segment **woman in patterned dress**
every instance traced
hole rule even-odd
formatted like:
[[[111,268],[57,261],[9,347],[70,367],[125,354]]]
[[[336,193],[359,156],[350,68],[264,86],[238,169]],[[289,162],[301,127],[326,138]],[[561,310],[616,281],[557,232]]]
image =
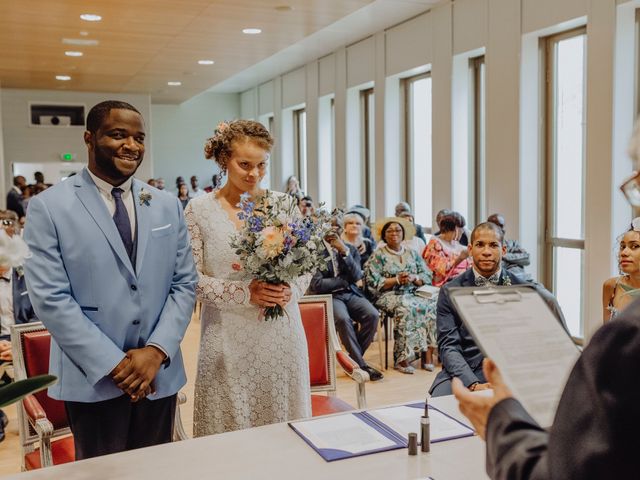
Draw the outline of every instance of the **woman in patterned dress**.
[[[402,241],[413,236],[413,226],[404,219],[394,217],[380,222],[381,228],[380,237],[386,244],[374,252],[366,266],[365,279],[367,287],[373,296],[375,306],[393,319],[394,325],[394,367],[403,373],[412,374],[415,370],[410,364],[416,355],[421,356],[422,352],[427,352],[425,366],[429,371],[434,369],[432,357],[433,349],[437,346],[435,321],[437,296],[426,298],[415,294],[419,286],[431,284],[432,275],[422,259],[416,252],[403,246]]]
[[[307,288],[310,278],[304,277],[290,285],[270,285],[252,278],[243,270],[235,251],[230,245],[230,238],[244,225],[238,218],[240,196],[245,192],[255,197],[265,193],[260,187],[273,141],[268,131],[258,122],[239,120],[220,124],[205,146],[206,158],[213,158],[228,176],[227,182],[220,189],[191,200],[184,211],[191,236],[193,253],[199,275],[197,295],[203,306],[201,317],[201,338],[195,387],[194,436],[208,435],[311,416],[307,345],[297,301]],[[286,308],[287,316],[265,322],[260,309],[277,304]],[[270,191],[270,195],[286,195]]]

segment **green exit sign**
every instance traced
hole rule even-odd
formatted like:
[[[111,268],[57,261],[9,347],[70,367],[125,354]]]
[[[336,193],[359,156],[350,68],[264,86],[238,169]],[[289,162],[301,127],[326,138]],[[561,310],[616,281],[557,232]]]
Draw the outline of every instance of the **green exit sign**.
[[[73,153],[61,153],[60,156],[62,161],[73,161],[75,158],[75,154]]]

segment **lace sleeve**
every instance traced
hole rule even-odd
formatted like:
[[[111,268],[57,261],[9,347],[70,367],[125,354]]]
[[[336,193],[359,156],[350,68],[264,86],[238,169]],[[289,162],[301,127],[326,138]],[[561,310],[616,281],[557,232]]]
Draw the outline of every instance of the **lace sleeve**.
[[[209,276],[203,273],[204,259],[204,243],[201,231],[190,203],[188,204],[184,212],[186,221],[191,238],[191,242],[194,259],[199,278],[196,288],[196,293],[198,300],[207,305],[229,308],[245,306],[249,304],[250,294],[248,286],[250,282],[225,280]]]
[[[290,285],[292,291],[292,295],[291,302],[296,304],[302,296],[304,296],[309,286],[313,274],[306,274],[297,278],[295,282]]]

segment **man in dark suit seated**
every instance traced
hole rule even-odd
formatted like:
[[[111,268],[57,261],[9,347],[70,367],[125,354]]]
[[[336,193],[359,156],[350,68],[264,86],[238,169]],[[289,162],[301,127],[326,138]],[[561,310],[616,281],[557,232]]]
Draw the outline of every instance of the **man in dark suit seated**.
[[[431,387],[429,393],[434,397],[452,394],[451,381],[452,377],[458,377],[466,387],[473,391],[491,388],[482,370],[483,355],[463,323],[451,301],[449,291],[450,287],[481,287],[495,285],[516,285],[526,283],[502,267],[502,258],[506,251],[502,230],[495,224],[488,222],[477,225],[471,235],[471,244],[468,248],[473,260],[473,267],[444,285],[440,290],[437,307],[437,330],[439,354],[443,365],[442,371],[438,374]],[[541,285],[535,284],[535,287],[566,330],[564,318],[556,299]]]
[[[371,381],[377,381],[383,379],[383,374],[366,363],[363,357],[364,353],[373,340],[379,319],[379,312],[364,296],[357,284],[362,282],[363,274],[360,265],[360,256],[356,247],[344,243],[341,238],[342,228],[342,215],[334,217],[332,229],[325,238],[326,254],[328,266],[326,270],[316,272],[311,281],[309,291],[314,294],[331,294],[333,298],[334,319],[337,332],[351,358],[358,364],[360,368],[368,373]],[[354,321],[358,327],[356,332]]]
[[[23,204],[23,197],[22,188],[26,187],[27,184],[24,176],[19,175],[13,178],[13,186],[8,192],[6,201],[7,205],[7,210],[11,210],[17,214],[20,221],[23,222],[23,219],[26,215]]]

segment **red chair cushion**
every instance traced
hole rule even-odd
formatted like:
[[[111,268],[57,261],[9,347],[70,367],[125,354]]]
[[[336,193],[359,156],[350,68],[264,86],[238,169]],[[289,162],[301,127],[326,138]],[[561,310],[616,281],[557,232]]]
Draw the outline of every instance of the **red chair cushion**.
[[[311,387],[329,385],[331,381],[330,375],[329,356],[330,352],[329,347],[329,333],[327,329],[327,316],[324,302],[316,303],[303,303],[299,304],[302,321],[306,336],[308,347],[309,358],[310,380]]]
[[[312,412],[313,417],[343,412],[354,411],[353,407],[344,401],[334,396],[318,395],[311,394]]]
[[[22,343],[23,347],[25,368],[28,377],[49,373],[49,367],[50,344],[51,340],[50,333],[46,330],[40,330],[22,334]],[[63,402],[49,397],[46,390],[34,394],[40,404],[46,413],[47,417],[56,429],[68,427],[68,422]]]
[[[51,442],[52,456],[54,465],[59,465],[75,461],[75,453],[74,440],[72,436],[68,436]],[[41,468],[40,454],[40,450],[36,449],[35,451],[25,455],[25,465],[27,470],[33,470]]]

